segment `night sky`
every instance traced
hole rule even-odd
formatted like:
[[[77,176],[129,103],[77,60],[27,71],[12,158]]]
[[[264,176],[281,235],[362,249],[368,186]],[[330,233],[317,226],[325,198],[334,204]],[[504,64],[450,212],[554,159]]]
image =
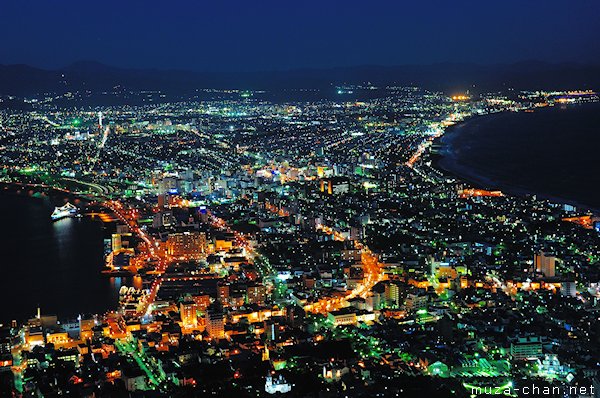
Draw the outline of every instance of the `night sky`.
[[[374,65],[426,64],[441,62],[507,63],[525,60],[560,62],[600,63],[600,0],[423,1],[333,0],[274,1],[266,0],[224,1],[168,1],[2,0],[0,7],[0,64],[22,63],[47,68],[59,68],[76,61],[92,60],[120,67],[242,71],[288,69],[293,68]]]

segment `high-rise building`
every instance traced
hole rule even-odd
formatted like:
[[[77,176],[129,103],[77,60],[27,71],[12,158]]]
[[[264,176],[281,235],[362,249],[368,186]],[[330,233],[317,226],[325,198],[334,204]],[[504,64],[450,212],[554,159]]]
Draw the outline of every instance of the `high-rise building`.
[[[576,286],[576,282],[572,280],[568,281],[565,281],[561,282],[560,287],[560,292],[562,296],[573,297],[575,297],[577,293]]]
[[[117,251],[121,250],[122,246],[121,234],[116,234],[112,234],[112,249],[113,251]]]
[[[185,232],[179,233],[169,234],[166,246],[168,255],[178,259],[198,259],[202,257],[206,250],[206,234],[199,232]]]
[[[404,305],[407,311],[417,311],[421,309],[426,309],[428,304],[428,296],[420,291],[416,290],[408,293],[404,302]]]
[[[543,252],[539,253],[534,255],[534,263],[536,272],[540,272],[547,277],[555,277],[555,269],[556,257],[547,255]]]
[[[385,299],[387,304],[395,308],[399,306],[401,296],[400,287],[397,283],[392,282],[385,284]]]
[[[204,311],[207,309],[211,302],[211,297],[207,294],[200,294],[202,295],[197,295],[192,297],[193,301],[196,303],[198,311]]]
[[[93,337],[93,329],[95,325],[95,320],[92,316],[79,316],[79,319],[80,339],[87,341]]]
[[[2,327],[1,329],[0,327],[0,356],[6,355],[11,353],[12,343],[12,339],[10,331],[10,328],[6,327]]]
[[[217,299],[223,303],[227,303],[229,299],[230,295],[230,286],[227,282],[223,281],[219,281],[217,285]]]
[[[171,210],[162,210],[153,215],[153,228],[169,227],[175,224],[175,219]]]
[[[167,203],[168,197],[168,195],[164,193],[161,193],[157,195],[157,204],[159,208],[164,208],[168,202]]]
[[[542,356],[542,343],[540,337],[525,337],[519,338],[515,342],[511,343],[510,351],[511,355],[515,359],[519,359],[538,358]]]
[[[195,329],[198,325],[197,312],[198,306],[195,301],[188,297],[180,303],[180,314],[182,325],[184,329]]]
[[[207,309],[206,314],[206,330],[210,337],[216,339],[223,339],[225,336],[224,323],[225,325],[225,319],[222,307],[219,302],[216,302]]]
[[[377,310],[381,308],[381,294],[377,292],[370,292],[372,293],[368,294],[365,300],[365,308],[369,311]]]
[[[119,252],[129,247],[130,240],[132,235],[131,233],[124,231],[126,232],[121,232],[113,233],[111,237],[111,246],[113,252]]]
[[[267,339],[274,342],[279,340],[280,330],[281,330],[279,324],[275,321],[273,319],[269,319],[264,322],[264,327]]]

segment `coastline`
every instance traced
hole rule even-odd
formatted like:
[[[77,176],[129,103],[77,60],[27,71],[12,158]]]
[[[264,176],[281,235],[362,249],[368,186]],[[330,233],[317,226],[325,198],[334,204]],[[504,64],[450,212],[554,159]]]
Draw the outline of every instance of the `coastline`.
[[[434,141],[437,152],[432,158],[432,166],[444,174],[453,177],[477,188],[493,190],[499,190],[508,195],[513,196],[525,197],[534,195],[538,198],[547,200],[553,203],[574,205],[577,209],[589,211],[595,214],[600,214],[600,207],[584,203],[577,199],[563,195],[556,195],[543,190],[521,184],[508,182],[499,176],[481,169],[478,169],[460,162],[460,157],[462,153],[471,151],[471,146],[457,143],[458,139],[464,135],[471,124],[481,121],[488,123],[499,117],[512,114],[506,111],[497,113],[484,115],[477,115],[455,125],[448,127],[442,135]],[[543,112],[554,112],[558,110],[553,108],[539,110]]]
[[[112,309],[118,296],[115,278],[108,278],[101,273],[104,263],[102,259],[103,242],[106,228],[104,223],[98,219],[94,220],[87,217],[75,219],[68,218],[55,221],[49,220],[52,208],[67,200],[85,207],[89,204],[86,198],[62,190],[26,184],[2,182],[0,186],[0,201],[15,211],[8,212],[6,221],[13,227],[0,234],[4,240],[11,239],[15,243],[7,247],[6,260],[2,267],[5,283],[1,284],[5,294],[17,297],[23,288],[29,293],[25,297],[0,311],[0,323],[6,324],[12,320],[23,321],[34,315],[36,307],[41,306],[42,313],[56,315],[65,319],[73,319],[82,313],[102,313]],[[78,304],[72,305],[72,297],[77,297]]]

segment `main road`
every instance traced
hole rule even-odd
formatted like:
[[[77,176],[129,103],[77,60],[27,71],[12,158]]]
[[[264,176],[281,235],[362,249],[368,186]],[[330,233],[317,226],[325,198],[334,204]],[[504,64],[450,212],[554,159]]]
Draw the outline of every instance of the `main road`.
[[[308,304],[304,307],[305,311],[309,312],[326,314],[328,312],[338,310],[344,307],[348,306],[348,300],[359,297],[363,299],[367,297],[372,288],[379,282],[385,280],[385,275],[383,272],[383,263],[379,262],[376,255],[366,246],[359,242],[355,242],[355,247],[361,251],[361,263],[363,267],[363,281],[342,297],[324,297],[313,303]],[[338,232],[327,226],[322,225],[317,227],[324,232],[333,236],[335,240],[342,241],[347,240],[344,236]]]
[[[138,315],[142,316],[151,314],[151,306],[155,300],[162,281],[162,276],[166,270],[169,264],[169,260],[164,252],[159,249],[159,242],[153,237],[149,235],[139,227],[137,220],[137,210],[133,209],[127,209],[118,201],[112,200],[103,203],[103,205],[113,211],[118,218],[129,227],[130,231],[135,234],[145,243],[144,248],[144,252],[139,256],[157,260],[156,274],[159,275],[154,281],[146,298],[138,309]]]

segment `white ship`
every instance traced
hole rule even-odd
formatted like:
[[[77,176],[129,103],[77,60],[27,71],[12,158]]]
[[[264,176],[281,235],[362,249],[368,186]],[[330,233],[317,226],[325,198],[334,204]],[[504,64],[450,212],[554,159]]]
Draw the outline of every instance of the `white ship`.
[[[55,221],[63,218],[70,217],[77,215],[78,210],[77,207],[68,202],[63,206],[61,207],[56,207],[51,215],[52,220]]]

